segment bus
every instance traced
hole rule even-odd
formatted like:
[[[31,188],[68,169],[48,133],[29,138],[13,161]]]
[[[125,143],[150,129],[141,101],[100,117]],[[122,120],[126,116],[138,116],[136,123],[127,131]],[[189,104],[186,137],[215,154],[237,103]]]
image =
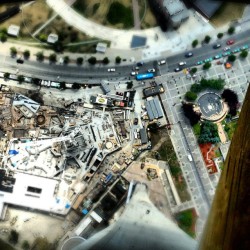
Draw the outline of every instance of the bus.
[[[152,73],[143,73],[145,74],[140,74],[136,75],[136,80],[143,80],[150,79],[154,77],[154,74]]]

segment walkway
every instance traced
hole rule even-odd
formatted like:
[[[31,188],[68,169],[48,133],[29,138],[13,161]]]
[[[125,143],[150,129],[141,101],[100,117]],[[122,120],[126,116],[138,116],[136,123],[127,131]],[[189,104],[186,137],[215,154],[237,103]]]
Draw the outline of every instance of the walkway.
[[[139,7],[138,0],[132,0],[133,9],[134,25],[134,29],[136,30],[140,30],[141,26],[140,28],[140,18]]]

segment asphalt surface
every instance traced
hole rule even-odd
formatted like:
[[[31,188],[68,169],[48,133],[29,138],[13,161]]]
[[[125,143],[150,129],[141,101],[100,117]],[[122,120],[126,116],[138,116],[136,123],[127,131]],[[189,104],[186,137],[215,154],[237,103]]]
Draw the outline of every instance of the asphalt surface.
[[[3,72],[7,72],[12,69],[14,73],[18,69],[20,74],[27,76],[40,78],[46,80],[86,83],[99,83],[101,79],[106,79],[112,81],[132,80],[136,78],[130,75],[131,72],[136,65],[136,63],[130,65],[120,66],[106,66],[97,63],[95,66],[88,65],[87,67],[82,66],[70,65],[49,64],[48,62],[41,62],[25,60],[23,64],[16,64],[16,58],[12,58],[8,56],[0,56],[0,70]],[[186,51],[167,58],[166,59],[167,63],[163,65],[159,66],[156,60],[144,63],[140,68],[139,73],[146,73],[149,68],[155,68],[156,70],[155,75],[162,75],[173,71],[177,67],[179,62],[184,61],[186,62],[185,68],[194,66],[199,61],[216,55],[223,52],[223,48],[227,46],[226,43],[228,39],[221,39],[218,41],[222,46],[218,49],[213,49],[213,43],[205,45],[199,48],[192,50],[193,56],[189,58],[185,58]],[[235,44],[229,46],[232,50],[238,47],[240,47],[246,44],[250,47],[250,30],[249,30],[233,35],[229,38],[235,40]],[[108,68],[115,68],[116,72],[108,72]]]

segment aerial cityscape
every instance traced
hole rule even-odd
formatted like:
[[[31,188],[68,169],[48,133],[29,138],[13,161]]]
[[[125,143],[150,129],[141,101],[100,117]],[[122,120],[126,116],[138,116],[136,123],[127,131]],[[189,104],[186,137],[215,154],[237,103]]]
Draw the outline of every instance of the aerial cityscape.
[[[116,249],[214,249],[210,246],[205,248],[204,231],[223,170],[230,164],[228,155],[232,146],[239,123],[247,94],[250,80],[250,6],[247,2],[206,0],[34,0],[7,0],[0,3],[0,229],[0,250],[22,249],[27,250]],[[249,140],[249,125],[241,139]],[[249,249],[246,245],[238,249]]]

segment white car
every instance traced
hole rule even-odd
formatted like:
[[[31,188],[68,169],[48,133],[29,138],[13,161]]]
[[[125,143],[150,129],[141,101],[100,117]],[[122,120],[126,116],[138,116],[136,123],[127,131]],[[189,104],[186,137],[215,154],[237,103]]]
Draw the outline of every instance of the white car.
[[[180,66],[186,65],[186,62],[180,62],[179,65]]]
[[[166,64],[166,60],[162,60],[158,62],[158,64],[159,66],[165,64]]]
[[[108,72],[115,72],[116,71],[115,68],[110,68],[109,67]]]
[[[152,73],[156,71],[155,70],[153,67],[152,69],[148,69],[149,74],[151,71]]]
[[[230,47],[226,47],[225,46],[224,51],[226,51],[230,50]]]

